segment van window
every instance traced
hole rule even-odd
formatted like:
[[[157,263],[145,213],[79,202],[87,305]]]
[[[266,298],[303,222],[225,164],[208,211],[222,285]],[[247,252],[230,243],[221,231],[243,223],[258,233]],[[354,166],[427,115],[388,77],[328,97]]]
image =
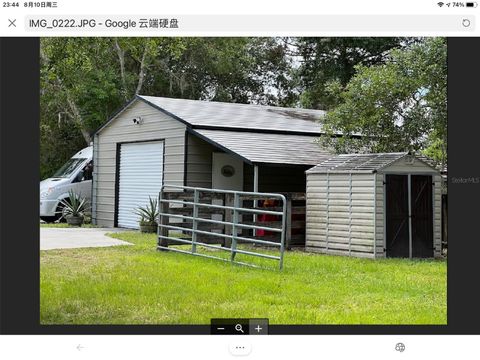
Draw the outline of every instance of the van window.
[[[92,180],[93,176],[93,161],[91,161],[84,167],[83,172],[83,177],[82,181],[91,180]]]
[[[86,159],[87,158],[71,158],[51,177],[58,177],[63,178],[70,177],[75,171]]]

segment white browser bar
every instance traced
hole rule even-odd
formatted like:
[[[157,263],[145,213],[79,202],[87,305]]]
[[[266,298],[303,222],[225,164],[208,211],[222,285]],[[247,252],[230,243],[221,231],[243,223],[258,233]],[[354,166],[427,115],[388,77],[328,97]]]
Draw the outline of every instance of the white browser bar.
[[[475,35],[476,19],[473,14],[459,15],[191,15],[145,14],[143,15],[27,15],[23,20],[24,24],[16,23],[17,32],[10,33],[10,35],[24,35],[51,36],[103,36],[108,35],[123,36],[128,35],[143,36],[165,36],[194,35],[198,36],[221,35],[307,35],[334,34],[338,36],[345,35],[404,35],[427,36],[442,34]]]
[[[427,359],[449,360],[454,359],[479,359],[480,353],[477,345],[480,340],[478,336],[386,335],[354,336],[340,335],[320,336],[316,335],[264,336],[239,336],[233,335],[211,336],[177,336],[133,335],[125,336],[113,335],[29,336],[0,336],[0,354],[6,359],[46,359],[53,360],[76,359],[100,360],[107,359],[128,360],[133,359],[175,359],[188,358],[218,360],[234,359],[244,355],[246,360],[271,359],[344,359],[373,360],[400,359],[404,360]],[[245,350],[242,354],[238,349]]]

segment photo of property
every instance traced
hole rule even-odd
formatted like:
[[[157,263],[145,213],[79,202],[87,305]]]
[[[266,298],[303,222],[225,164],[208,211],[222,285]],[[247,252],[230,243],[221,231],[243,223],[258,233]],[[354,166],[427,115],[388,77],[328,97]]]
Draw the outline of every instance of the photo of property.
[[[447,192],[446,41],[442,38],[291,38],[45,38],[41,40],[41,158],[40,209],[40,320],[43,325],[64,324],[183,324],[206,325],[214,318],[267,318],[276,325],[412,325],[447,325]]]

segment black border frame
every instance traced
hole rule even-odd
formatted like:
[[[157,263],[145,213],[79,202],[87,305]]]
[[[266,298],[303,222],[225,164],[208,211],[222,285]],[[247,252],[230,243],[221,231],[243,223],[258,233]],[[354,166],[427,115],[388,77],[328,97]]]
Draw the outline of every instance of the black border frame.
[[[2,167],[0,175],[0,333],[8,334],[209,334],[209,325],[82,325],[40,325],[39,266],[38,188],[39,112],[39,38],[0,38],[0,163]],[[448,265],[448,325],[270,325],[270,333],[275,335],[328,334],[480,334],[480,290],[478,285],[480,241],[475,241],[478,237],[478,206],[480,202],[480,186],[476,184],[460,184],[451,180],[460,177],[480,177],[479,165],[475,155],[479,153],[478,146],[478,85],[480,81],[480,38],[449,38],[448,42],[449,152],[449,217],[448,221],[450,238]]]

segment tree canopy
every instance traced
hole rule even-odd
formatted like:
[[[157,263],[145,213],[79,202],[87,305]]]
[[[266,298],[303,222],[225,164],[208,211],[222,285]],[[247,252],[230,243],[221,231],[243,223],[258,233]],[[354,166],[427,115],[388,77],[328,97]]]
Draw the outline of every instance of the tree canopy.
[[[291,95],[287,75],[291,68],[290,60],[285,53],[285,45],[276,38],[41,38],[41,178],[48,176],[75,152],[90,143],[92,132],[108,120],[109,116],[137,94],[142,93],[147,95],[234,102],[285,105]]]
[[[328,93],[338,101],[338,105],[328,112],[324,122],[324,128],[329,135],[340,133],[344,135],[339,137],[321,136],[321,143],[332,147],[338,152],[372,152],[421,151],[444,165],[447,158],[447,60],[446,41],[441,38],[429,38],[402,48],[390,51],[384,63],[370,66],[360,64],[355,67],[355,74],[344,87],[338,80],[328,84]],[[355,134],[361,134],[361,138],[355,138]]]
[[[368,67],[374,65],[384,63],[390,50],[401,47],[414,40],[406,38],[381,38],[377,37],[361,38],[320,38],[299,38],[296,42],[298,54],[302,60],[301,65],[298,70],[299,82],[302,86],[301,105],[305,107],[327,110],[336,105],[336,100],[328,90],[328,84],[332,81],[337,81],[344,87],[356,72],[356,66],[361,64]]]
[[[380,38],[41,38],[41,178],[50,175],[75,152],[90,143],[92,133],[108,120],[109,116],[137,94],[218,101],[263,104],[324,109],[329,110],[325,127],[327,131],[348,133],[361,132],[369,139],[361,145],[371,151],[406,148],[425,149],[431,155],[441,158],[446,151],[446,63],[442,62],[446,53],[446,45],[444,39]],[[327,145],[345,149],[352,146],[347,140]]]

